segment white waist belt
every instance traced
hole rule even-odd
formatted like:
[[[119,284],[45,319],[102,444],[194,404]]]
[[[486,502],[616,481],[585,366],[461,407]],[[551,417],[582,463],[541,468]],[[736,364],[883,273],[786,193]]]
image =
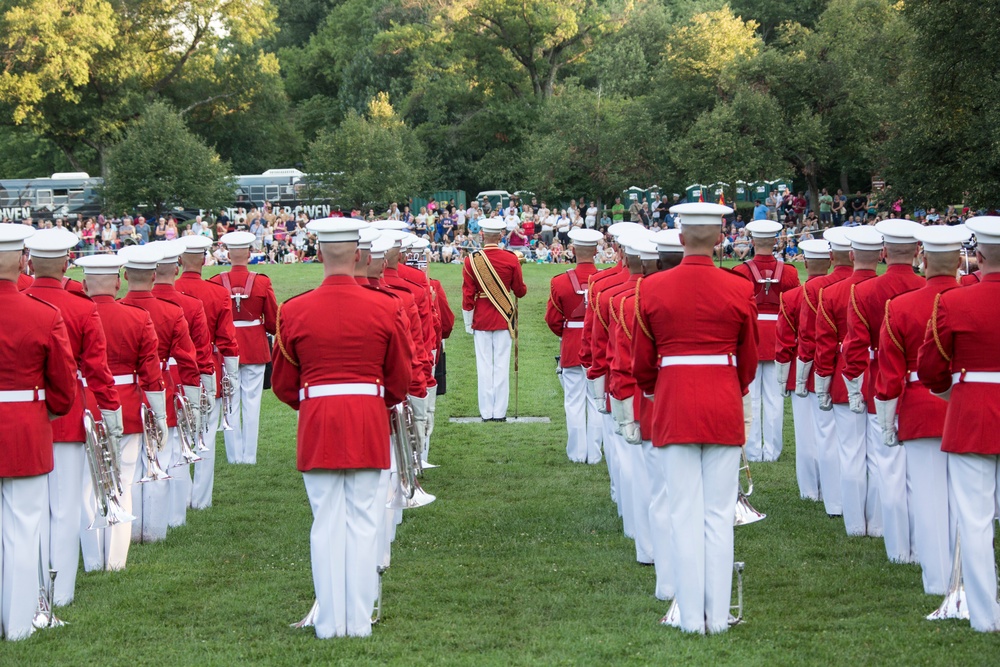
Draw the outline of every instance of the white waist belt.
[[[0,403],[11,403],[32,402],[45,400],[45,389],[35,390],[16,390],[0,391]]]
[[[312,398],[336,396],[371,396],[384,397],[384,386],[372,383],[341,383],[337,384],[331,384],[308,386],[299,390],[299,398],[300,401]]]
[[[876,352],[873,348],[869,348],[869,360],[874,360],[876,356]]]
[[[171,357],[164,362],[163,367],[165,369],[177,365],[177,362],[175,358]]]
[[[958,383],[975,383],[1000,384],[1000,372],[980,372],[972,371],[968,372],[956,373],[952,375],[953,384]]]
[[[136,384],[136,378],[135,374],[125,374],[123,375],[117,375],[113,376],[113,384],[117,386]],[[78,378],[84,387],[88,387],[87,381],[78,370]]]
[[[909,373],[908,377],[908,381],[912,383],[918,382],[919,381],[918,372],[914,371]]]
[[[262,325],[262,321],[259,319],[246,321],[236,320],[233,323],[235,328],[242,328],[258,326]]]
[[[777,321],[779,316],[776,314],[759,313],[757,317],[758,321]]]
[[[732,355],[722,354],[718,355],[699,355],[665,356],[660,358],[660,367],[675,366],[693,366],[697,365],[714,366],[733,366]]]
[[[584,321],[568,321],[564,323],[564,328],[569,329],[580,329],[584,328]]]

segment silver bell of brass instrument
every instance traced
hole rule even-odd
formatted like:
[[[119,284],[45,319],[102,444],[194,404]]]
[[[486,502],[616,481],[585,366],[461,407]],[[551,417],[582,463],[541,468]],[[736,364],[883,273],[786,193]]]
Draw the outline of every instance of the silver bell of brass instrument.
[[[104,424],[96,421],[87,409],[84,413],[85,448],[97,503],[97,514],[88,529],[94,530],[132,521],[136,518],[121,506],[121,499],[123,492],[120,476],[120,464],[116,450]]]
[[[960,536],[956,531],[956,541],[953,556],[953,567],[946,595],[938,608],[926,617],[927,620],[940,620],[954,618],[968,620],[969,616],[962,574]]]
[[[418,478],[421,473],[421,444],[416,432],[412,412],[405,402],[390,408],[390,428],[392,436],[393,453],[396,461],[398,480],[393,496],[385,506],[390,509],[402,509],[426,506],[435,500],[435,496],[427,493],[421,488]]]
[[[209,420],[212,411],[211,402],[211,397],[203,385],[200,394],[200,408],[202,420],[198,438],[197,452],[204,452],[210,450],[206,442],[206,437],[210,437],[214,438],[214,433],[209,436],[210,427]]]
[[[185,396],[177,393],[174,398],[175,409],[181,446],[181,456],[179,461],[175,463],[170,467],[179,467],[204,460],[194,452],[200,437],[198,423],[190,402]]]
[[[32,620],[32,626],[36,629],[44,629],[64,626],[66,623],[56,617],[53,610],[54,606],[54,584],[57,574],[56,570],[49,569],[47,580],[45,576],[45,560],[41,544],[39,544],[39,568],[38,572],[39,586],[39,598],[37,608]]]
[[[743,620],[743,572],[745,568],[744,562],[736,561],[733,565],[734,573],[736,576],[736,589],[735,591],[736,601],[730,605],[730,612],[728,616],[728,623],[730,627],[740,624]],[[675,597],[668,610],[667,614],[660,619],[659,623],[662,625],[681,628],[680,608]]]
[[[760,512],[751,505],[748,499],[753,494],[753,482],[750,471],[749,463],[746,454],[745,447],[741,447],[741,465],[740,472],[745,477],[744,482],[739,488],[734,519],[734,526],[738,526],[745,525],[759,521],[766,518],[766,514]]]
[[[235,385],[233,380],[229,374],[223,374],[221,382],[222,400],[222,427],[225,432],[234,430],[230,423],[229,418],[232,413],[233,403],[233,398],[235,394]]]
[[[152,410],[144,404],[140,407],[144,433],[144,451],[146,459],[146,475],[140,479],[141,483],[172,479],[170,475],[165,472],[159,464],[157,456],[165,436],[162,432],[159,424]]]

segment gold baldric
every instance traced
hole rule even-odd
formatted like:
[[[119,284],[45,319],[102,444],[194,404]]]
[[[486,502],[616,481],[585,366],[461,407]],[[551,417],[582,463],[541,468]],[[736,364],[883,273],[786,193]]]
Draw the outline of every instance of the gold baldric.
[[[516,310],[515,305],[510,294],[484,251],[478,250],[471,255],[470,264],[472,271],[476,278],[483,293],[504,318],[512,337],[515,333],[515,316]]]

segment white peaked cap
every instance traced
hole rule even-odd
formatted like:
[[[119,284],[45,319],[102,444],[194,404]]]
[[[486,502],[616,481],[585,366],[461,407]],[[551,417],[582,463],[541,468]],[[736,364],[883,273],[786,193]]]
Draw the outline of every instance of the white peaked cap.
[[[377,220],[371,223],[371,226],[379,230],[407,230],[407,224],[399,220]]]
[[[634,256],[640,256],[640,250],[643,242],[649,239],[651,235],[646,229],[641,227],[635,230],[630,230],[620,235],[617,240],[619,244],[624,250],[626,254]]]
[[[316,234],[320,243],[358,243],[360,236],[360,230],[366,226],[366,222],[349,218],[327,218],[312,220],[305,226],[309,232]]]
[[[641,229],[645,229],[642,225],[632,222],[615,222],[608,229],[608,233],[617,241],[619,237],[626,233]]]
[[[125,260],[124,266],[126,269],[147,270],[155,270],[158,263],[162,257],[162,253],[150,244],[140,246],[136,245],[124,247],[118,251],[117,255]]]
[[[380,236],[382,232],[372,226],[367,226],[360,229],[359,233],[358,248],[362,250],[370,250],[372,242]]]
[[[829,241],[821,239],[809,239],[799,243],[798,246],[806,259],[829,259],[831,249],[831,245]]]
[[[969,218],[966,222],[966,227],[974,233],[978,244],[989,245],[995,245],[1000,244],[1000,217],[996,216],[980,216]]]
[[[823,232],[823,238],[830,243],[830,251],[849,251],[851,248],[851,239],[847,236],[845,228],[841,227],[834,227],[828,229]]]
[[[971,237],[972,232],[965,224],[953,226],[931,226],[925,227],[921,226],[916,230],[914,235],[916,240],[920,241],[923,245],[924,252],[947,252],[961,250],[963,246]]]
[[[676,229],[667,229],[656,232],[653,236],[653,240],[657,246],[658,252],[683,252],[683,246],[680,240],[680,230]]]
[[[256,240],[255,234],[249,232],[239,231],[234,231],[223,235],[218,240],[230,249],[240,249],[249,248],[252,243]]]
[[[581,247],[596,247],[600,241],[604,236],[601,232],[596,230],[583,228],[574,228],[568,234],[570,240],[573,245]]]
[[[178,239],[184,244],[186,253],[197,254],[202,254],[211,248],[212,244],[211,239],[203,235],[187,235]]]
[[[850,241],[852,250],[867,251],[873,251],[882,250],[884,242],[882,234],[872,226],[861,226],[849,228],[845,231]]]
[[[51,228],[39,230],[24,240],[24,247],[28,248],[32,257],[43,258],[60,258],[68,255],[69,250],[78,245],[79,239],[76,235],[64,228]]]
[[[118,275],[120,268],[126,263],[124,258],[114,254],[95,254],[80,257],[75,260],[74,264],[79,267],[83,268],[85,275]]]
[[[378,240],[380,241],[384,239],[392,242],[387,248],[397,247],[401,247],[402,240],[411,235],[407,232],[402,230],[389,229],[387,230],[383,230]]]
[[[425,238],[416,237],[410,244],[409,248],[413,250],[425,250],[430,247],[430,242]]]
[[[406,232],[404,236],[400,240],[400,245],[401,249],[407,249],[413,246],[413,244],[420,238],[412,233]]]
[[[899,219],[888,219],[878,222],[875,226],[876,230],[881,233],[886,244],[912,244],[916,242],[915,234],[917,230],[921,229],[922,225],[911,220]]]
[[[146,245],[155,248],[161,254],[161,258],[157,264],[164,264],[177,263],[181,254],[186,251],[186,246],[181,240],[173,240],[169,241],[157,241]]]
[[[500,232],[506,230],[506,223],[502,218],[496,217],[498,218],[489,218],[480,222],[479,225],[483,231],[492,232]]]
[[[641,260],[656,260],[659,256],[658,247],[657,243],[653,240],[652,234],[648,234],[643,237],[636,240],[631,241]]]
[[[719,204],[699,202],[695,203],[678,204],[670,207],[670,213],[680,216],[680,222],[682,226],[713,226],[722,227],[722,216],[732,214],[733,208]]]
[[[776,238],[783,227],[780,223],[768,220],[753,220],[745,226],[746,230],[751,233],[752,237],[761,239]]]
[[[0,252],[13,251],[21,251],[24,247],[24,241],[35,233],[35,229],[30,225],[7,223],[0,223]]]
[[[387,251],[395,246],[397,240],[384,233],[381,236],[371,242],[370,252],[372,259],[382,259]]]

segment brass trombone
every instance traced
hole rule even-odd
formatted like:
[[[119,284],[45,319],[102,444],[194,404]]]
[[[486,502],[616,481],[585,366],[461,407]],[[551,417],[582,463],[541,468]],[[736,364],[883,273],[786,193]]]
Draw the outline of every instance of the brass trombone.
[[[98,529],[132,521],[136,518],[121,506],[123,490],[120,475],[120,462],[114,446],[104,424],[96,421],[90,411],[86,410],[83,418],[86,438],[85,449],[92,478],[98,511],[88,530]]]
[[[192,410],[190,401],[178,392],[174,398],[174,402],[181,445],[181,459],[170,467],[179,467],[204,460],[194,452],[199,438],[199,431],[196,417]]]
[[[141,483],[172,479],[170,475],[163,470],[158,461],[157,455],[162,447],[164,436],[153,411],[143,404],[141,408],[141,415],[144,433],[144,450],[146,458],[146,474],[140,479]]]

